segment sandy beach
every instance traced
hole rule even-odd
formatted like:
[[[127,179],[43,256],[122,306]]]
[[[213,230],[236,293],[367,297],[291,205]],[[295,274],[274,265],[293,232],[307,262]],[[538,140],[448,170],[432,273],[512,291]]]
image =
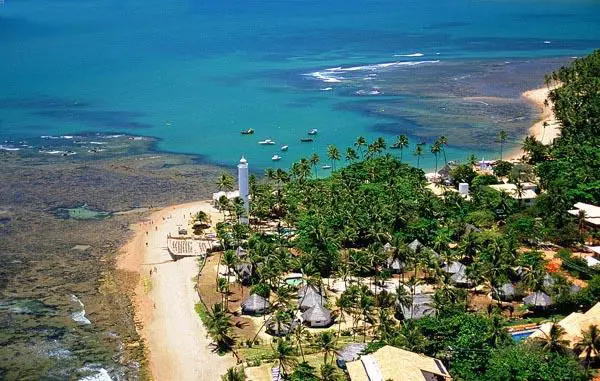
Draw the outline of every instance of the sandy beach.
[[[559,123],[554,114],[552,102],[548,99],[548,105],[545,104],[545,101],[548,97],[549,92],[556,87],[545,87],[526,91],[522,95],[523,99],[535,105],[541,110],[541,114],[538,120],[530,128],[528,134],[533,136],[539,141],[546,145],[551,144],[560,134]],[[521,148],[520,148],[510,155],[510,160],[519,159],[524,153]]]
[[[148,345],[150,368],[154,380],[218,380],[227,369],[236,364],[232,356],[220,356],[212,351],[206,331],[194,309],[194,305],[199,301],[194,286],[193,279],[198,273],[197,259],[193,257],[173,261],[167,251],[167,234],[177,235],[178,226],[186,226],[191,213],[195,213],[201,210],[211,214],[214,222],[218,221],[219,215],[206,200],[164,208],[152,214],[148,219],[133,226],[135,236],[122,248],[117,265],[119,269],[136,272],[140,275],[134,299],[136,321],[142,326],[141,334]]]

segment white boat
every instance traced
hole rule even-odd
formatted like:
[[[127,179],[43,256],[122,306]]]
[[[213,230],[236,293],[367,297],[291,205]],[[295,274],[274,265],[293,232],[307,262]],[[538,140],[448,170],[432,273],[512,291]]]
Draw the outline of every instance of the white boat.
[[[259,141],[258,144],[263,145],[274,145],[275,143],[274,141],[270,139],[265,139],[267,140]]]
[[[317,129],[313,129],[309,132],[307,133],[310,135],[315,135],[319,132],[318,131]]]
[[[330,169],[333,167],[330,165],[324,165],[323,164],[322,169]]]
[[[282,146],[281,147],[281,151],[287,151],[289,147],[287,146],[289,145],[284,145]]]
[[[281,156],[277,155],[273,155],[275,156],[272,156],[272,161],[277,161],[281,160]]]

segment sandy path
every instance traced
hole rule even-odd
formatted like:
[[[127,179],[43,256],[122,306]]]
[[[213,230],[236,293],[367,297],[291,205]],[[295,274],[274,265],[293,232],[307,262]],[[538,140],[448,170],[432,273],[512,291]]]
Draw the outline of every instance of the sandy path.
[[[553,103],[549,100],[548,106],[545,105],[545,101],[548,97],[549,92],[556,87],[544,87],[538,89],[530,90],[523,93],[522,96],[525,100],[535,105],[540,108],[541,112],[540,119],[530,127],[528,134],[533,136],[539,141],[546,145],[551,144],[560,134],[559,123],[553,112]],[[517,150],[509,155],[509,159],[513,160],[521,158],[524,154],[521,148],[518,148]]]
[[[203,210],[213,215],[213,223],[218,216],[208,202],[202,201],[165,208],[151,215],[149,220],[135,225],[135,233],[133,238],[123,249],[119,257],[118,267],[125,270],[134,271],[140,273],[140,281],[135,291],[136,319],[144,326],[141,333],[149,347],[149,356],[151,372],[155,380],[218,380],[227,369],[235,364],[233,357],[228,355],[222,357],[212,352],[210,341],[206,336],[206,331],[193,308],[198,299],[192,279],[198,274],[197,258],[185,258],[174,263],[166,250],[166,239],[168,232],[176,236],[179,224],[185,226],[191,213]]]

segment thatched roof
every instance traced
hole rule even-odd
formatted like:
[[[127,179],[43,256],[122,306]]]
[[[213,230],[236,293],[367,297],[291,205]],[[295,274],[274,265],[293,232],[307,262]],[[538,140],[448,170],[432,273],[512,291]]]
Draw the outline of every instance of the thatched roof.
[[[321,294],[314,292],[308,291],[303,297],[299,298],[299,308],[303,311],[315,306],[315,305],[319,305],[323,306],[325,303],[325,298]]]
[[[364,343],[352,343],[345,346],[338,351],[336,351],[337,359],[345,362],[352,361],[356,360],[365,349],[368,346]]]
[[[466,273],[466,268],[463,266],[458,272],[453,274],[450,278],[454,284],[461,286],[471,286],[474,282],[468,278],[467,274]]]
[[[452,263],[447,264],[442,267],[443,271],[450,274],[455,274],[459,272],[464,269],[465,265],[457,261],[450,262]]]
[[[309,322],[324,322],[331,323],[331,312],[326,308],[319,304],[317,304],[305,311],[302,315],[303,320]]]
[[[320,291],[317,286],[311,284],[307,284],[300,287],[300,289],[298,291],[298,296],[299,298],[303,298],[307,293],[315,293],[320,294]]]
[[[253,269],[252,263],[246,262],[241,262],[235,265],[235,271],[239,276],[243,278],[245,277],[249,277],[252,275]]]
[[[280,337],[284,336],[288,334],[295,328],[298,323],[297,321],[287,322],[280,322],[279,324],[273,319],[266,324],[266,330],[270,335]]]
[[[245,258],[248,254],[248,253],[243,247],[239,246],[238,247],[236,250],[236,253],[239,259],[240,258]]]
[[[383,246],[383,251],[387,253],[391,252],[395,249],[389,242],[387,243]]]
[[[555,284],[555,280],[551,275],[547,274],[546,274],[543,279],[543,286],[545,287],[549,287]]]
[[[545,293],[540,291],[538,291],[528,295],[528,296],[523,299],[523,301],[526,305],[530,305],[535,307],[544,308],[552,305],[553,303],[551,297]]]
[[[496,297],[502,300],[512,300],[516,294],[516,289],[515,287],[512,283],[508,282],[498,288]]]
[[[258,313],[266,311],[269,307],[270,303],[267,299],[259,295],[255,294],[252,294],[243,301],[241,305],[243,313]]]
[[[402,272],[406,266],[406,264],[398,259],[398,258],[391,258],[387,260],[388,267],[393,270],[397,272]]]
[[[412,301],[412,305],[407,306],[399,305],[401,311],[404,319],[419,319],[425,316],[429,316],[435,314],[435,308],[432,306],[433,302],[433,296],[430,294],[415,294]]]
[[[573,284],[570,287],[569,292],[572,296],[580,291],[581,291],[581,287],[577,285]]]
[[[417,239],[413,240],[408,246],[408,248],[414,252],[416,252],[423,248],[425,246]]]

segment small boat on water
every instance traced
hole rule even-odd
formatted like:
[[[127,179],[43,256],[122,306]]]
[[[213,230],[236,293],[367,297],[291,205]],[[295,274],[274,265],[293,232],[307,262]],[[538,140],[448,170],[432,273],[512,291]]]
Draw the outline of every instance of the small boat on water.
[[[330,165],[324,165],[323,164],[322,169],[327,170],[327,169],[331,169],[333,167]]]
[[[289,145],[284,145],[280,147],[281,151],[287,151],[289,147],[287,146]]]
[[[272,161],[277,161],[281,160],[281,156],[277,155],[273,155],[275,156],[272,156]]]
[[[267,140],[259,141],[258,144],[263,145],[274,145],[275,143],[274,141],[270,139],[265,139]]]
[[[310,135],[315,135],[319,132],[318,131],[317,129],[313,129],[307,133]]]
[[[314,140],[315,139],[308,137],[310,138],[301,138],[300,141],[303,142],[313,142]]]
[[[250,135],[254,134],[254,129],[250,128],[249,129],[241,131],[240,133],[243,135]]]

